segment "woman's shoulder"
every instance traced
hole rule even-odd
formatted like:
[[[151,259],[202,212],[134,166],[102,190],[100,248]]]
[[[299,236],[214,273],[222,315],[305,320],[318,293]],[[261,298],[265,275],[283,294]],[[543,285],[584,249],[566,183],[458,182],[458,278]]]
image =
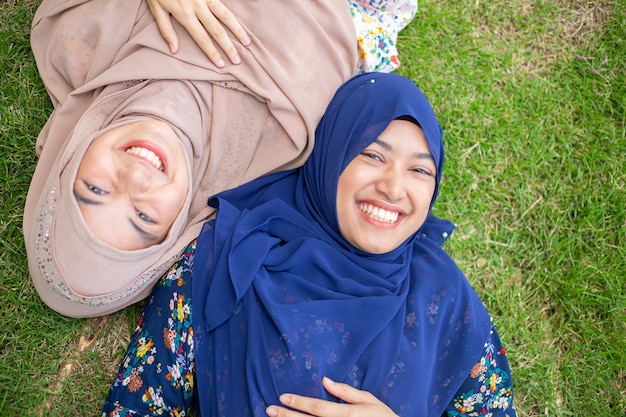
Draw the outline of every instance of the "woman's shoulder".
[[[440,314],[446,311],[452,315],[463,315],[470,311],[473,316],[481,323],[481,327],[486,326],[490,321],[489,313],[470,282],[454,260],[444,249],[441,245],[450,237],[455,225],[448,221],[431,216],[420,232],[414,246],[412,262],[412,290],[416,297],[424,297],[428,298],[427,302],[437,301],[440,306],[447,306],[447,308],[440,308]]]

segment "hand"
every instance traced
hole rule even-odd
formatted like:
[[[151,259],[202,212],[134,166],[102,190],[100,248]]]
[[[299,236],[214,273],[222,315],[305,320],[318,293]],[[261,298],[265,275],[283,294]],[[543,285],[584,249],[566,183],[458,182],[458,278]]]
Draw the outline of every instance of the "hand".
[[[233,43],[227,34],[226,27],[235,35],[244,46],[248,46],[251,41],[245,30],[231,11],[219,0],[147,0],[149,6],[161,33],[168,44],[172,53],[176,53],[178,49],[178,39],[172,24],[171,17],[175,18],[187,31],[213,63],[219,67],[225,66],[225,62],[212,40],[216,42],[226,54],[233,64],[238,64],[242,61]]]
[[[306,416],[329,417],[398,417],[393,411],[369,392],[356,389],[346,384],[341,383],[337,383],[326,377],[322,381],[325,388],[329,393],[346,402],[345,404],[291,394],[284,394],[280,396],[281,403],[295,410],[292,410],[274,405],[269,406],[266,410],[267,415],[271,417],[299,417]]]

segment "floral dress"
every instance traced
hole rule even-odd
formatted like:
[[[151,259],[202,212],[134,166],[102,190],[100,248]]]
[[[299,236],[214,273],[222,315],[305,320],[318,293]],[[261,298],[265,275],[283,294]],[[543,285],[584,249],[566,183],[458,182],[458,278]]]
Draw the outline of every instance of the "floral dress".
[[[414,18],[418,7],[418,0],[351,0],[349,4],[357,35],[357,44],[359,57],[357,73],[366,72],[392,72],[400,65],[396,45],[398,33]]]
[[[148,299],[119,370],[113,382],[102,411],[102,417],[186,416],[193,415],[194,393],[194,350],[192,320],[191,277],[195,247],[194,242],[183,253],[180,258],[161,279]],[[461,387],[446,409],[446,415],[452,417],[463,416],[512,417],[516,415],[513,406],[513,391],[508,362],[499,337],[493,326],[489,338],[485,343],[483,351]]]
[[[133,335],[122,363],[112,385],[104,407],[103,416],[171,416],[182,417],[190,415],[194,399],[194,353],[191,298],[189,297],[192,291],[190,279],[195,243],[186,248],[180,258],[159,281],[148,299]]]

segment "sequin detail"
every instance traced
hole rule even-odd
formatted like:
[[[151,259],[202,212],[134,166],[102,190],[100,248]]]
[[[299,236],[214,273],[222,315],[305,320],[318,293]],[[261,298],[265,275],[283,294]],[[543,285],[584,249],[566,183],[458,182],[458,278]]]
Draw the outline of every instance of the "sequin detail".
[[[169,261],[162,263],[156,267],[143,273],[122,290],[102,297],[83,297],[72,292],[66,285],[62,275],[58,270],[52,255],[51,240],[52,225],[58,201],[58,190],[52,186],[43,200],[37,223],[35,250],[37,266],[45,281],[53,290],[69,301],[94,307],[104,305],[116,303],[129,298],[143,289],[150,283],[154,281],[152,277],[159,276],[179,257],[180,253],[175,254]]]

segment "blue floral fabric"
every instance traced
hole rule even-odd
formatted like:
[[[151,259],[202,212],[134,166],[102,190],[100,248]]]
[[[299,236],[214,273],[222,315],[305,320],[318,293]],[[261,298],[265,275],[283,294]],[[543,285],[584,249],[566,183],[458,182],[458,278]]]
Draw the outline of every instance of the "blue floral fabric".
[[[194,391],[194,352],[192,320],[191,277],[195,248],[195,243],[187,248],[181,257],[162,278],[153,291],[139,320],[119,370],[112,385],[102,412],[102,417],[186,416],[193,415]],[[512,383],[507,358],[496,330],[493,328],[481,354],[464,383],[446,409],[446,415],[450,417],[478,416],[499,417],[514,417],[516,412],[512,409],[513,398]]]
[[[509,367],[504,348],[496,331],[493,326],[489,338],[485,344],[480,358],[471,370],[469,375],[446,410],[449,417],[497,416],[510,417],[516,416],[513,407],[513,390]]]
[[[186,248],[180,258],[159,281],[149,298],[132,337],[119,370],[112,385],[101,416],[122,417],[149,416],[172,416],[181,417],[188,416],[194,400],[194,350],[192,320],[191,291],[191,272],[195,243]]]

